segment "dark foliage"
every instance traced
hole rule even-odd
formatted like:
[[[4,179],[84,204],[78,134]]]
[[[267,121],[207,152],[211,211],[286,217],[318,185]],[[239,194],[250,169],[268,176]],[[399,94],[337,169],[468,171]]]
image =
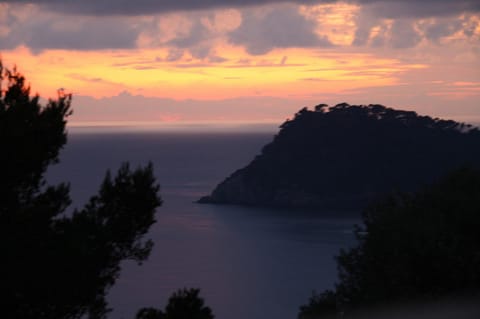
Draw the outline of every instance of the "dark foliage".
[[[379,105],[360,106],[343,103],[332,107],[323,104],[316,106],[314,112],[304,108],[298,112],[293,120],[286,120],[272,142],[264,147],[261,153],[246,167],[237,171],[218,186],[209,197],[202,198],[201,202],[225,203],[287,207],[362,207],[381,193],[396,190],[411,191],[466,163],[480,167],[480,131],[468,125],[446,120],[434,119],[427,116],[419,116],[414,112],[396,110]]]
[[[97,196],[93,196],[85,208],[66,214],[65,210],[70,205],[69,188],[67,184],[52,186],[46,185],[44,174],[48,166],[57,162],[59,152],[66,142],[65,123],[70,111],[71,95],[60,93],[58,100],[50,100],[46,106],[39,105],[39,96],[30,97],[30,88],[26,86],[24,77],[15,70],[7,70],[0,64],[0,82],[3,86],[0,91],[0,228],[0,250],[2,254],[0,273],[2,286],[0,296],[2,304],[2,318],[40,319],[45,318],[104,318],[108,311],[105,296],[109,288],[114,284],[120,273],[120,261],[127,260],[144,261],[150,253],[152,241],[142,239],[154,221],[154,211],[161,203],[158,193],[159,187],[156,183],[151,165],[133,170],[125,163],[113,179],[108,172]]]
[[[300,307],[300,311],[298,319],[314,319],[318,318],[327,319],[333,319],[337,318],[337,297],[335,292],[328,290],[320,294],[313,292],[308,304],[304,305]]]
[[[448,297],[461,298],[465,296],[480,296],[480,171],[469,168],[463,168],[455,171],[433,185],[413,194],[393,194],[380,201],[376,202],[364,211],[363,227],[357,229],[358,246],[346,251],[342,251],[337,259],[339,270],[339,280],[334,295],[329,293],[317,296],[307,305],[301,308],[300,318],[322,318],[323,312],[334,313],[390,304],[415,301],[429,302]],[[336,306],[332,308],[331,301],[334,296]]]
[[[199,289],[181,289],[174,293],[170,298],[164,312],[154,308],[142,308],[137,314],[136,319],[213,319],[214,316],[210,308],[204,305],[204,300],[199,297]]]
[[[164,319],[165,317],[164,313],[162,311],[155,308],[154,308],[148,307],[150,308],[143,308],[138,311],[136,317],[134,318],[139,319]]]

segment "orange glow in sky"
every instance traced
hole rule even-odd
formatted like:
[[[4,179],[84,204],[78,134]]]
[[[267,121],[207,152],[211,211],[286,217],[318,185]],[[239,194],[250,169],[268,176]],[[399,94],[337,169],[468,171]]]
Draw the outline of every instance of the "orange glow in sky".
[[[60,12],[47,6],[0,3],[0,51],[4,64],[11,67],[15,63],[32,86],[32,92],[37,92],[43,97],[55,97],[59,88],[72,93],[79,112],[71,120],[111,122],[159,120],[165,122],[188,120],[276,120],[303,106],[321,103],[379,103],[394,107],[411,109],[437,116],[480,118],[480,16],[478,12],[459,11],[436,15],[436,10],[418,17],[413,4],[396,4],[390,12],[387,4],[380,12],[375,5],[335,2],[327,4],[297,5],[293,2],[243,7],[225,7],[166,12],[130,14],[110,13],[99,17],[89,11],[95,4],[86,1],[86,13]],[[115,109],[106,105],[111,98],[122,107]],[[135,119],[131,118],[129,109],[135,109]],[[146,100],[150,106],[148,110],[143,107]]]
[[[175,63],[160,61],[156,58],[165,54],[162,50],[145,49],[132,51],[101,52],[62,51],[58,50],[46,51],[34,56],[25,48],[19,48],[3,54],[6,61],[18,61],[21,70],[32,84],[33,90],[43,96],[54,97],[59,86],[77,95],[86,95],[98,98],[115,95],[125,90],[131,93],[152,97],[165,97],[179,100],[188,99],[198,99],[215,100],[249,95],[282,97],[295,96],[307,96],[312,93],[323,91],[336,92],[343,90],[363,88],[371,86],[388,86],[398,83],[397,75],[408,70],[428,67],[420,64],[404,64],[392,58],[380,58],[364,53],[352,54],[316,52],[312,50],[300,49],[292,49],[271,52],[262,56],[241,60],[242,53],[232,48],[222,51],[223,55],[229,62],[201,64],[189,57]]]

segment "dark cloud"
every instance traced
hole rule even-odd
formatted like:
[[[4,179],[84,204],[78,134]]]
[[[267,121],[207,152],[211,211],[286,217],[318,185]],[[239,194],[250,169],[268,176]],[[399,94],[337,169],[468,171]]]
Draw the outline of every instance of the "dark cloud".
[[[190,48],[189,51],[191,55],[195,58],[203,60],[204,59],[209,58],[211,54],[212,48],[209,43],[204,43],[200,44]]]
[[[357,3],[367,5],[374,16],[381,18],[389,18],[391,19],[402,18],[442,17],[456,15],[465,12],[480,12],[480,1],[476,0],[397,0],[358,0]]]
[[[71,78],[77,80],[85,82],[94,84],[99,83],[107,84],[118,85],[118,83],[112,82],[99,77],[87,77],[83,75],[74,73],[70,74],[67,74],[66,76]]]
[[[178,48],[189,48],[195,46],[199,44],[203,41],[209,38],[210,33],[198,19],[191,28],[188,34],[183,35],[175,38],[167,42],[168,45],[172,45]]]
[[[434,42],[438,42],[442,38],[447,37],[452,35],[463,28],[461,21],[457,20],[453,21],[437,21],[432,24],[427,26],[424,31],[425,37],[429,40]]]
[[[475,31],[479,24],[478,21],[470,20],[465,23],[463,33],[468,37],[472,37],[475,33]]]
[[[478,24],[477,19],[472,19],[473,15],[469,14],[461,16],[439,16],[434,18],[424,19],[413,16],[406,16],[399,8],[409,3],[409,1],[399,3],[392,3],[389,10],[393,12],[396,7],[398,10],[394,19],[385,19],[380,17],[378,9],[386,4],[384,3],[374,3],[370,5],[363,6],[355,18],[356,29],[352,45],[357,46],[365,46],[378,47],[387,46],[399,49],[412,48],[419,44],[423,39],[438,44],[441,39],[449,37],[458,32],[462,32],[468,37],[472,37]],[[416,14],[420,16],[425,12],[421,10]],[[420,4],[418,8],[423,7]],[[410,9],[414,9],[413,5]]]
[[[148,15],[167,12],[180,11],[203,10],[217,8],[238,7],[242,7],[276,3],[314,4],[339,2],[339,0],[202,0],[178,0],[174,1],[142,0],[120,0],[114,1],[100,0],[67,1],[63,0],[7,0],[6,3],[33,3],[45,6],[52,10],[66,13],[96,15]],[[467,11],[480,11],[480,1],[475,0],[367,0],[348,0],[346,2],[370,5],[375,6],[378,16],[393,18],[403,16],[413,17],[436,16],[445,16]]]
[[[184,50],[180,49],[170,49],[165,60],[169,62],[172,62],[180,60],[183,56],[184,54]]]
[[[119,19],[109,18],[100,19],[94,18],[75,18],[73,21],[67,17],[58,17],[53,18],[39,15],[33,16],[27,21],[21,21],[17,19],[13,19],[6,25],[10,31],[6,36],[0,38],[0,49],[12,49],[20,45],[24,45],[30,48],[34,52],[39,52],[46,49],[66,49],[85,50],[108,49],[131,48],[135,48],[138,35],[137,27],[133,27]]]
[[[178,60],[183,56],[184,50],[189,52],[194,58],[201,59],[207,59],[212,62],[224,62],[223,58],[215,55],[213,51],[213,41],[218,35],[203,24],[200,16],[191,16],[190,18],[193,22],[188,32],[178,35],[174,38],[164,43],[161,43],[162,46],[173,47],[169,52],[167,59],[169,61],[174,61]]]
[[[179,64],[175,64],[175,68],[185,69],[194,68],[206,68],[210,66],[212,66],[207,63],[177,63]],[[199,72],[202,73],[204,72]]]
[[[52,10],[66,13],[96,15],[148,15],[156,13],[161,13],[179,11],[206,10],[216,8],[225,8],[253,6],[274,3],[283,3],[288,2],[306,4],[313,4],[321,2],[336,2],[333,0],[293,0],[289,1],[281,0],[206,0],[202,1],[196,0],[178,0],[174,1],[142,0],[131,1],[131,0],[104,1],[92,0],[76,1],[54,0],[7,0],[6,3],[33,3],[45,6]]]
[[[155,16],[152,21],[127,16],[138,14],[152,14],[176,10],[189,10],[222,7],[240,7],[246,5],[287,2],[308,4],[334,2],[338,0],[291,0],[287,1],[273,0],[210,0],[200,1],[196,0],[156,1],[151,0],[125,1],[90,0],[78,1],[38,0],[33,2],[58,12],[72,13],[72,15],[53,14],[47,10],[39,10],[33,15],[30,9],[28,19],[21,20],[15,12],[21,6],[14,5],[6,6],[0,26],[11,31],[0,36],[0,49],[11,49],[21,45],[27,46],[34,52],[51,49],[95,50],[102,49],[126,49],[135,48],[142,34],[152,39],[148,45],[152,47],[167,47],[171,50],[165,60],[176,61],[182,57],[181,52],[189,53],[196,59],[216,59],[212,47],[215,43],[214,38],[224,36],[204,23],[206,12],[185,14],[193,26],[185,33],[178,33],[176,37],[165,42],[162,38],[162,32],[158,27],[158,23],[164,16]],[[357,27],[352,45],[359,46],[369,45],[376,47],[387,45],[397,48],[406,48],[414,46],[424,37],[432,42],[437,42],[441,39],[461,30],[468,38],[473,35],[478,23],[474,20],[456,21],[448,21],[448,17],[435,19],[434,23],[419,24],[417,29],[412,22],[417,18],[432,15],[440,17],[466,11],[480,11],[480,0],[425,0],[421,1],[407,0],[400,1],[386,0],[349,0],[353,2],[364,4],[355,21]],[[249,53],[259,55],[276,48],[301,47],[328,47],[333,45],[326,36],[318,36],[315,32],[317,23],[298,13],[297,6],[280,4],[272,7],[263,7],[258,10],[247,8],[242,9],[242,23],[240,27],[227,34],[229,41],[234,44],[244,46]],[[394,23],[391,29],[381,23],[384,17],[393,18]],[[22,0],[0,0],[0,4],[5,3],[26,3],[30,1]],[[372,34],[373,28],[377,28],[377,34]],[[93,15],[105,15],[99,17]]]
[[[365,10],[356,18],[356,24],[357,28],[354,35],[354,39],[352,44],[355,46],[362,46],[368,43],[370,35],[371,29],[378,23],[378,19],[374,18],[367,13],[366,15]]]
[[[250,10],[244,11],[242,15],[242,22],[240,27],[229,33],[229,41],[234,44],[244,46],[249,53],[255,55],[263,54],[275,48],[304,47],[328,47],[332,45],[327,38],[318,37],[314,32],[316,26],[315,22],[308,20],[292,7],[288,6],[278,6],[264,14],[260,14]]]
[[[208,56],[208,61],[212,63],[222,63],[227,61],[229,60],[225,58],[220,56],[214,55],[209,57]]]
[[[391,34],[390,42],[393,48],[397,48],[399,49],[415,47],[421,40],[422,38],[419,34],[414,27],[412,22],[400,20],[395,21],[390,30]]]
[[[380,18],[378,12],[379,6],[383,7],[384,3],[373,3],[372,5],[362,7],[361,10],[355,19],[356,29],[352,45],[357,46],[363,46],[368,45],[374,47],[381,47],[387,45],[396,48],[409,48],[414,46],[420,42],[421,38],[414,26],[415,19],[409,18],[395,18],[390,28],[386,23],[384,19]],[[394,3],[390,5],[395,8],[397,4]],[[402,4],[408,3],[408,0]],[[372,31],[375,29],[375,35]]]
[[[386,43],[386,34],[388,30],[387,26],[384,24],[380,26],[380,27],[377,34],[372,38],[370,44],[371,46],[376,48],[384,46]]]
[[[363,32],[356,32],[353,44],[356,45],[368,45],[372,47],[379,47],[388,46],[397,49],[406,49],[414,47],[422,41],[423,37],[415,27],[415,22],[411,20],[397,19],[393,23],[389,29],[385,23],[380,23],[379,25],[371,24],[359,24],[359,28]],[[377,26],[377,33],[372,36],[370,34],[373,27]]]

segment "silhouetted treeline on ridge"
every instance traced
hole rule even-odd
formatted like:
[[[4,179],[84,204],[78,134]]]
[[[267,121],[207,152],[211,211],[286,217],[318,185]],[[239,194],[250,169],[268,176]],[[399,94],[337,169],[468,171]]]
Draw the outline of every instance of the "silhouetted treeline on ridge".
[[[234,173],[217,186],[211,195],[200,199],[200,203],[219,203],[301,208],[307,207],[360,208],[378,195],[395,189],[409,191],[431,182],[454,168],[467,163],[477,167],[480,163],[480,131],[470,125],[418,115],[414,112],[397,110],[380,105],[351,105],[344,103],[331,107],[325,104],[317,105],[312,111],[305,108],[296,113],[293,120],[288,120],[280,126],[280,131],[274,138],[250,164]]]

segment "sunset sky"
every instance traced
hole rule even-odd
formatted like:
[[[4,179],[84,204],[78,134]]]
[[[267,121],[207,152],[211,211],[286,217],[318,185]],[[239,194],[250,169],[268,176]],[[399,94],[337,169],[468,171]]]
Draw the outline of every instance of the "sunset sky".
[[[44,97],[55,97],[58,88],[74,94],[72,124],[165,123],[216,122],[281,122],[301,108],[322,103],[381,104],[396,108],[414,110],[418,113],[480,123],[480,0],[425,0],[421,1],[365,0],[348,1],[320,0],[175,0],[100,1],[96,0],[70,1],[55,0],[19,1],[0,1],[0,53],[4,63],[11,68],[15,63],[31,84],[32,90]]]

